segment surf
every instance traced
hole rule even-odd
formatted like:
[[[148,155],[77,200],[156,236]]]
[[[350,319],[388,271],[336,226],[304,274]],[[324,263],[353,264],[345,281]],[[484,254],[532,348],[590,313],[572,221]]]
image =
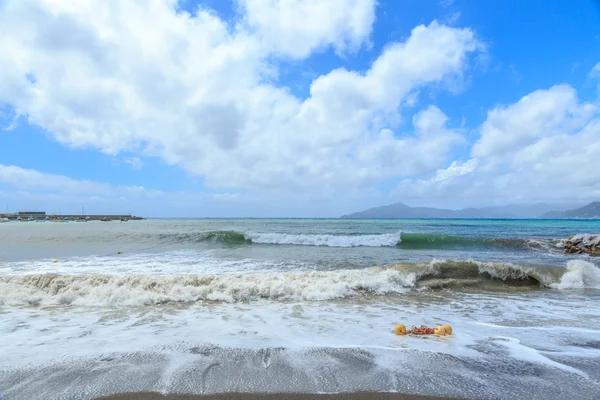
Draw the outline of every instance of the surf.
[[[453,289],[458,291],[469,289],[480,291],[495,290],[518,290],[524,288],[555,289],[600,289],[600,269],[588,261],[578,260],[568,261],[566,268],[547,265],[519,265],[507,263],[445,260],[426,263],[398,264],[357,269],[343,269],[330,271],[257,273],[226,275],[119,275],[97,274],[93,275],[39,274],[0,276],[0,306],[112,305],[143,306],[170,303],[217,302],[239,303],[261,301],[323,301],[361,296],[375,296],[398,295],[423,290]]]
[[[303,234],[272,232],[241,232],[233,231],[213,231],[190,233],[176,233],[160,234],[156,237],[144,238],[144,242],[150,239],[156,239],[160,242],[171,244],[208,243],[226,245],[287,245],[325,247],[396,247],[402,249],[409,250],[479,248],[506,248],[547,251],[557,251],[561,249],[565,240],[555,239],[506,238],[483,238],[477,237],[455,236],[444,234],[431,234],[404,232],[398,232],[374,234],[354,234],[350,235],[334,234]]]

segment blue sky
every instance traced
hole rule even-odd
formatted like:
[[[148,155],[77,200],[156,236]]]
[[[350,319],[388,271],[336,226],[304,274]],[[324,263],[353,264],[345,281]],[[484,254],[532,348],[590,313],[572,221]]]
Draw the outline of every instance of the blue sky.
[[[457,207],[542,201],[583,203],[600,198],[598,169],[592,166],[599,155],[600,131],[597,127],[600,63],[600,3],[593,1],[401,1],[336,0],[330,11],[306,1],[303,8],[283,9],[280,1],[155,1],[145,7],[125,1],[105,8],[108,18],[103,21],[92,7],[102,8],[102,2],[91,2],[90,9],[78,9],[63,1],[0,1],[0,75],[0,120],[4,128],[0,150],[0,198],[11,210],[28,208],[76,212],[83,206],[90,212],[130,212],[152,216],[337,216],[357,209],[400,201],[413,205]],[[364,78],[376,62],[386,63],[379,78],[359,80],[336,72],[342,70]],[[408,59],[418,59],[409,52],[424,51],[424,72],[405,68]],[[392,62],[383,56],[411,41],[418,43]],[[576,169],[592,180],[560,175],[560,170]],[[36,21],[35,33],[27,33],[18,18]],[[494,152],[501,140],[509,140],[512,151]],[[415,119],[422,118],[429,132],[418,134]],[[579,157],[562,140],[585,150]],[[517,102],[538,90],[530,104]],[[415,28],[419,26],[430,32],[418,37]],[[144,21],[155,31],[143,33]],[[379,99],[371,97],[394,86]],[[294,0],[291,7],[303,7],[301,0]],[[568,90],[550,90],[560,84]],[[111,13],[122,19],[118,25]]]

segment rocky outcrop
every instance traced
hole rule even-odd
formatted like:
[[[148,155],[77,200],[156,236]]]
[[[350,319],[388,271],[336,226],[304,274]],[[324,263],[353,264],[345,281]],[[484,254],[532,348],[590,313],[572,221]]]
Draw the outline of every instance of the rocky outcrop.
[[[576,235],[568,238],[564,243],[565,253],[570,254],[588,254],[592,256],[600,256],[600,235]]]

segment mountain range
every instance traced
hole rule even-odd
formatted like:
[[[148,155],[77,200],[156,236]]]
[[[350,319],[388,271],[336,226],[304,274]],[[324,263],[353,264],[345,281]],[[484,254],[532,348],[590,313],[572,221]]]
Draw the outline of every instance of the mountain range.
[[[372,219],[405,218],[553,218],[600,218],[600,202],[593,202],[585,206],[564,211],[556,211],[557,205],[552,205],[544,203],[527,204],[500,206],[477,208],[467,208],[459,210],[444,209],[425,207],[411,207],[402,203],[398,203],[369,209],[342,216],[343,219]],[[563,205],[564,209],[572,206]]]
[[[542,218],[554,219],[565,218],[600,218],[600,201],[596,201],[576,209],[564,211],[551,211],[543,214]]]

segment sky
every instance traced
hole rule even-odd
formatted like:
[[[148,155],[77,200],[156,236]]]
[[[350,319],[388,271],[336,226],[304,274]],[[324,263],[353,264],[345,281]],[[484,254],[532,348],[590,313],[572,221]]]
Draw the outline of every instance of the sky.
[[[600,2],[593,0],[468,1],[464,0],[79,0],[0,0],[0,211],[40,210],[52,213],[122,213],[153,217],[335,217],[370,207],[400,202],[410,205],[454,208],[542,202],[583,204],[600,199]]]

